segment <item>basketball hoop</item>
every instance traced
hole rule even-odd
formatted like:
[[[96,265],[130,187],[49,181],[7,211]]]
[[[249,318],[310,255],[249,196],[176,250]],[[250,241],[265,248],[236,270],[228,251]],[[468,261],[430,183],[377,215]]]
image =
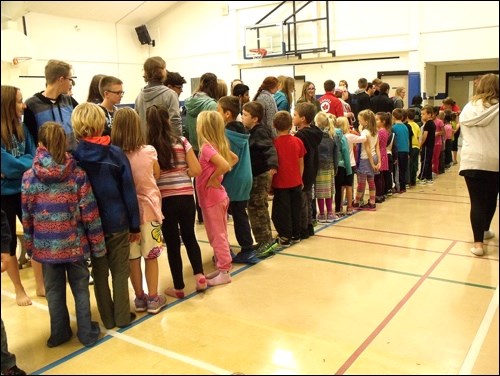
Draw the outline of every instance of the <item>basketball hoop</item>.
[[[256,59],[260,59],[264,58],[267,54],[267,49],[263,48],[254,48],[256,49],[251,49],[248,51],[255,54],[254,57]]]

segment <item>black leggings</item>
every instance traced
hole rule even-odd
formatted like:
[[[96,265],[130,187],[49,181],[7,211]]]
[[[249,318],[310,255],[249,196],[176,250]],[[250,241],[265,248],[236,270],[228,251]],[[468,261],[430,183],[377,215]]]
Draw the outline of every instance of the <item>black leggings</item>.
[[[474,242],[483,242],[484,238],[484,231],[489,230],[491,222],[496,210],[497,202],[497,197],[499,193],[499,173],[497,172],[481,171],[481,176],[473,177],[465,176],[465,180],[469,193],[471,204],[470,217],[474,238]]]

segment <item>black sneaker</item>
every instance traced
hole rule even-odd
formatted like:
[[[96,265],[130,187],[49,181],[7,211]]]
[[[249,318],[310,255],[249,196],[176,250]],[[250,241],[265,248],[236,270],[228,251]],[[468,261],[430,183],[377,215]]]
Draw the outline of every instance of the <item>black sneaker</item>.
[[[289,238],[283,237],[277,237],[276,240],[277,243],[280,248],[288,248],[291,244],[291,242]]]
[[[26,375],[26,372],[15,365],[12,367],[1,371],[2,376],[3,375]]]
[[[238,254],[233,257],[232,260],[233,263],[252,264],[256,264],[259,260],[256,255],[256,251],[252,250],[253,251],[242,251]]]

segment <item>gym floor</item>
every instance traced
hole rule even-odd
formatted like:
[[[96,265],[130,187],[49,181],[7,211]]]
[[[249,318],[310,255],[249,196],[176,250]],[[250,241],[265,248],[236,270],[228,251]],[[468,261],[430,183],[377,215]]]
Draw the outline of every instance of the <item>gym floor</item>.
[[[430,185],[417,186],[400,195],[395,194],[373,212],[359,212],[331,224],[318,224],[316,235],[253,265],[233,264],[231,284],[209,288],[205,293],[196,293],[188,259],[183,257],[187,296],[180,301],[168,296],[168,305],[157,316],[141,312],[128,328],[107,330],[101,325],[102,337],[93,348],[82,347],[75,335],[71,341],[55,348],[47,348],[46,342],[49,336],[49,317],[45,298],[36,297],[33,270],[29,267],[21,270],[21,279],[34,304],[27,307],[17,307],[12,284],[6,273],[2,273],[2,316],[7,330],[9,350],[17,356],[18,366],[31,374],[186,374],[451,374],[499,375],[499,324],[498,301],[499,264],[498,239],[499,217],[497,209],[491,228],[496,234],[487,244],[485,257],[471,255],[472,232],[469,220],[470,203],[464,180],[458,174],[458,166],[454,166]],[[206,273],[213,271],[212,252],[202,225],[196,225],[203,256]],[[160,291],[172,285],[166,254],[160,256]],[[68,287],[68,304],[76,333],[73,297]],[[100,320],[91,286],[92,319]],[[228,227],[231,243],[237,248],[231,222]],[[134,292],[130,286],[131,305]]]

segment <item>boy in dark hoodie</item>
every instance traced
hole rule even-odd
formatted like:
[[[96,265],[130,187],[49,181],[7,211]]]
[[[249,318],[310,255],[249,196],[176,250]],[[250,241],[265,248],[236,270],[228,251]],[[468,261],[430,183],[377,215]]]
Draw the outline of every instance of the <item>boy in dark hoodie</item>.
[[[243,105],[242,116],[242,121],[244,125],[250,132],[249,146],[250,150],[251,168],[253,178],[253,182],[248,205],[248,212],[253,233],[255,239],[259,245],[257,251],[257,257],[264,258],[273,255],[278,245],[272,235],[271,222],[268,206],[268,193],[272,176],[276,173],[278,166],[278,158],[276,149],[273,143],[273,134],[270,128],[262,124],[262,120],[264,112],[264,108],[262,104],[256,101],[251,101]]]
[[[45,68],[46,89],[27,99],[25,103],[26,107],[24,111],[24,123],[32,135],[35,145],[38,143],[38,130],[46,121],[55,121],[62,125],[67,137],[67,151],[73,151],[76,147],[76,142],[71,122],[71,117],[73,109],[73,104],[70,96],[67,94],[73,84],[72,71],[72,66],[64,61],[56,60],[49,60]]]
[[[230,199],[229,208],[233,218],[234,230],[237,241],[241,248],[241,252],[233,258],[233,262],[238,263],[255,263],[257,260],[253,245],[253,240],[247,211],[247,207],[253,180],[250,160],[249,139],[248,133],[242,123],[235,120],[239,114],[239,98],[235,96],[224,96],[219,99],[218,103],[217,110],[223,117],[225,124],[225,134],[229,141],[231,151],[238,156],[238,163],[225,175],[222,183]]]
[[[301,231],[300,235],[303,240],[314,234],[314,228],[312,220],[312,206],[313,202],[312,193],[312,189],[315,182],[317,173],[319,166],[319,162],[318,149],[324,133],[313,123],[316,111],[314,105],[308,102],[304,102],[297,104],[294,110],[293,120],[293,124],[298,130],[295,136],[301,139],[305,147],[307,152],[304,157],[304,169],[302,177],[304,187],[302,191]]]

